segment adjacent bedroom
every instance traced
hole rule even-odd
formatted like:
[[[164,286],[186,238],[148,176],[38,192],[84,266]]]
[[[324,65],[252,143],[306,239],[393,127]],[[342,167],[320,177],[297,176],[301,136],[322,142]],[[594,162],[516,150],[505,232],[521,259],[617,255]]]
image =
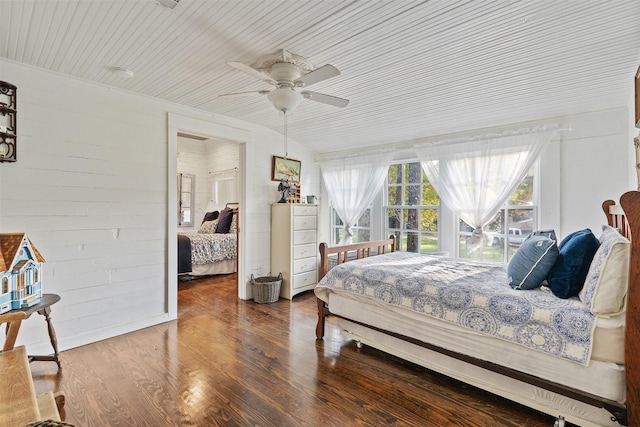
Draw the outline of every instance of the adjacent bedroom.
[[[226,141],[181,133],[178,137],[177,170],[177,188],[178,268],[179,282],[185,282],[204,277],[230,275],[237,284],[238,238],[238,217],[240,209],[238,201],[239,144]]]

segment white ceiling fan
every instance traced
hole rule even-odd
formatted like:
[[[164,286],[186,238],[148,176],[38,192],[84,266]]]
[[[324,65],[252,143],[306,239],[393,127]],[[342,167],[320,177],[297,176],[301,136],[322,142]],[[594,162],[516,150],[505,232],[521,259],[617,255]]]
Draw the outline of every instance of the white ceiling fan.
[[[325,65],[316,69],[304,58],[283,50],[275,54],[266,56],[257,61],[254,67],[238,62],[227,62],[228,65],[246,73],[262,81],[275,87],[275,89],[224,94],[219,96],[227,96],[257,93],[266,96],[276,109],[285,113],[290,113],[295,109],[302,99],[307,99],[338,107],[346,107],[350,100],[307,90],[298,91],[297,88],[304,88],[327,79],[340,75],[339,70],[330,64]]]

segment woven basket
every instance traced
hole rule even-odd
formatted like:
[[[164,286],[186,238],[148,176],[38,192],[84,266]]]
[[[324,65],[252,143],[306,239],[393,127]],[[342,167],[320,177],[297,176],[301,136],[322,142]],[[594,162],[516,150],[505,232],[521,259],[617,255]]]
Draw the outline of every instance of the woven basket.
[[[251,274],[251,280],[253,292],[253,298],[256,303],[272,303],[278,301],[280,293],[280,290],[283,278],[281,272],[277,277],[271,276],[259,277],[255,278]]]

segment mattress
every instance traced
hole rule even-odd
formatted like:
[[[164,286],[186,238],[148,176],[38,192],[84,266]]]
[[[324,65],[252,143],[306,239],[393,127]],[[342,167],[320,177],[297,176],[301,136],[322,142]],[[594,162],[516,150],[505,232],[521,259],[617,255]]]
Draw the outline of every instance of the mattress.
[[[599,349],[593,351],[591,360],[587,366],[537,351],[533,351],[515,343],[489,336],[434,318],[422,315],[400,307],[392,306],[361,296],[332,289],[328,294],[328,303],[331,313],[340,316],[385,330],[414,338],[442,348],[508,367],[531,375],[618,402],[623,402],[625,394],[624,367],[619,362],[621,355],[618,350],[611,352],[606,347],[624,348],[622,342],[611,344],[609,339],[600,338],[620,335],[610,331],[620,331],[620,321],[615,319],[598,319],[593,346]],[[595,344],[596,340],[604,345]]]

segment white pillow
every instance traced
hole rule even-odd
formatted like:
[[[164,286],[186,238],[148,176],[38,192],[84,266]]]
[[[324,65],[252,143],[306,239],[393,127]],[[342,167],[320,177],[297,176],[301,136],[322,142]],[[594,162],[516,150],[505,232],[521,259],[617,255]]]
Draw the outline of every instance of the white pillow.
[[[630,242],[615,229],[605,224],[602,233],[599,237],[600,245],[591,263],[584,286],[579,294],[579,298],[590,310],[596,316],[608,317],[619,313],[625,310],[629,273],[630,249]]]
[[[218,220],[216,219],[217,220],[210,221],[206,221],[203,223],[198,231],[198,233],[203,234],[214,234],[216,231]]]

